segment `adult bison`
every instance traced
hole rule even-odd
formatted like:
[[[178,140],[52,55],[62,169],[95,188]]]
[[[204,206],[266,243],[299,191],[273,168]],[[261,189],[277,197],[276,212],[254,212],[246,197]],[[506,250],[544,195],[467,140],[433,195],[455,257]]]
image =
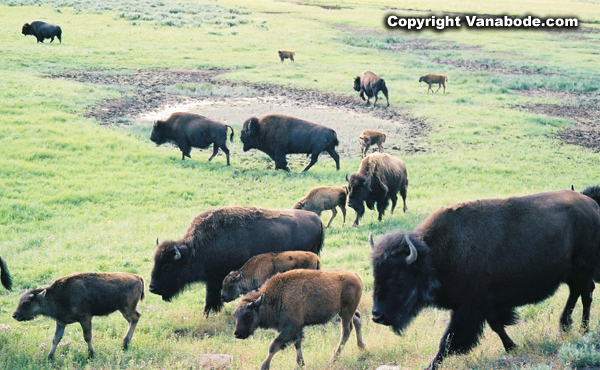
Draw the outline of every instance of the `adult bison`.
[[[372,319],[377,323],[391,326],[396,333],[401,333],[422,308],[428,306],[452,310],[450,322],[441,340],[438,353],[428,368],[436,369],[447,354],[467,352],[477,344],[486,321],[499,336],[507,352],[516,347],[505,331],[505,326],[514,324],[518,318],[514,307],[541,301],[552,295],[561,283],[567,283],[570,293],[560,320],[561,327],[566,330],[572,322],[571,315],[578,298],[582,298],[583,310],[582,328],[587,329],[594,286],[593,276],[600,258],[600,206],[591,199],[573,191],[564,190],[511,198],[479,200],[443,207],[432,214],[411,232],[404,234],[397,232],[388,233],[379,239],[372,252],[374,283]]]
[[[158,120],[154,124],[151,134],[150,140],[159,145],[169,141],[174,142],[180,149],[182,153],[182,161],[186,157],[191,158],[190,153],[192,147],[206,149],[212,142],[213,146],[213,153],[209,159],[210,162],[217,155],[219,147],[226,155],[227,165],[230,165],[230,156],[229,151],[226,145],[227,139],[227,128],[231,128],[230,141],[233,141],[234,131],[232,127],[217,121],[196,114],[179,112],[173,114],[165,121]]]
[[[49,38],[51,39],[50,43],[53,43],[54,37],[58,38],[60,43],[62,43],[61,37],[62,31],[60,27],[56,25],[40,21],[35,21],[30,24],[29,23],[25,23],[22,28],[22,35],[34,35],[36,38],[38,43],[41,42],[43,43],[44,39]]]
[[[367,106],[371,97],[375,98],[373,106],[375,106],[378,99],[378,92],[381,91],[384,95],[386,99],[388,108],[389,106],[388,90],[384,80],[371,71],[364,71],[362,76],[356,76],[354,79],[354,91],[360,92],[360,96],[363,100],[367,100]],[[363,96],[366,94],[367,95],[367,99]]]
[[[377,202],[378,219],[380,222],[390,199],[392,200],[392,207],[391,212],[393,213],[397,203],[397,193],[400,192],[403,200],[403,211],[407,212],[406,201],[408,181],[406,167],[402,160],[383,153],[374,153],[362,159],[358,174],[352,174],[349,179],[346,175],[348,183],[349,197],[348,205],[356,211],[356,218],[352,226],[357,226],[365,211],[364,202],[371,211]]]
[[[335,131],[327,127],[284,115],[272,114],[259,118],[253,117],[245,121],[241,133],[241,140],[243,144],[243,150],[257,149],[262,151],[268,155],[275,161],[276,169],[281,169],[289,171],[286,158],[286,154],[303,153],[311,155],[310,162],[303,171],[309,170],[317,161],[320,153],[325,151],[329,153],[336,163],[336,169],[339,170],[339,156],[335,149],[339,142]]]
[[[318,254],[323,244],[323,226],[319,217],[312,212],[301,210],[272,210],[254,207],[243,207],[233,206],[214,209],[203,212],[194,218],[182,239],[175,241],[165,241],[157,245],[154,257],[154,265],[151,275],[150,292],[162,296],[163,300],[169,301],[187,285],[198,281],[206,283],[206,302],[204,312],[208,317],[210,310],[219,311],[222,306],[221,295],[222,281],[230,271],[240,269],[251,257],[264,253],[297,250],[309,251]]]

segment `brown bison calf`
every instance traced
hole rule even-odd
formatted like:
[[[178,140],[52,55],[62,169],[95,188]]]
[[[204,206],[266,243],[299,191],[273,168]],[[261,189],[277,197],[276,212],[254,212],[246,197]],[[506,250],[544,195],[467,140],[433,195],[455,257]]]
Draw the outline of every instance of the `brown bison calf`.
[[[50,287],[44,289],[40,288],[26,291],[20,299],[19,305],[12,316],[18,321],[25,321],[30,320],[40,314],[55,319],[56,323],[56,328],[51,349],[47,357],[51,360],[62,337],[67,324],[79,322],[83,330],[84,338],[87,343],[90,357],[94,357],[94,351],[92,343],[92,317],[108,315],[118,309],[129,323],[128,331],[123,340],[123,347],[127,349],[138,321],[141,315],[136,309],[139,300],[144,300],[144,281],[141,276],[129,273],[119,272],[115,273],[86,273],[74,274],[57,279]]]
[[[271,343],[267,357],[261,366],[261,370],[269,370],[272,357],[288,343],[293,342],[297,352],[297,364],[304,365],[301,347],[303,328],[308,325],[325,324],[337,314],[341,317],[342,332],[339,345],[333,356],[333,361],[338,357],[354,326],[356,326],[357,343],[360,349],[364,347],[361,331],[361,317],[357,309],[362,293],[362,282],[357,273],[344,270],[293,270],[273,276],[258,291],[254,291],[244,296],[234,312],[235,320],[235,338],[246,339],[259,327],[266,329],[271,328],[279,332],[278,337]]]
[[[368,149],[372,145],[378,145],[378,151],[382,154],[383,150],[382,144],[386,141],[387,136],[385,133],[374,131],[367,130],[362,132],[359,138],[359,142],[361,150],[361,158],[364,158],[367,154]]]
[[[228,274],[223,281],[222,296],[222,301],[229,302],[235,299],[241,294],[245,294],[260,287],[271,277],[278,273],[284,272],[295,269],[307,269],[316,270],[320,269],[321,263],[319,257],[315,253],[304,251],[288,251],[277,253],[266,253],[255,256],[250,259],[244,264],[240,270],[233,271]]]
[[[294,60],[294,58],[295,52],[293,51],[280,50],[282,51],[278,51],[278,53],[282,63],[284,62],[284,59],[290,59],[293,64]]]
[[[434,74],[429,74],[420,77],[418,82],[424,82],[428,84],[428,88],[427,92],[428,94],[430,89],[433,93],[433,89],[431,88],[432,84],[438,84],[438,88],[435,92],[436,94],[443,85],[444,91],[444,95],[445,93],[445,83],[448,79],[447,76]]]
[[[347,186],[335,187],[322,187],[317,187],[313,189],[303,198],[296,203],[293,207],[293,209],[301,209],[313,212],[320,216],[324,210],[332,210],[332,215],[326,226],[327,229],[337,214],[336,207],[340,207],[343,217],[343,224],[345,224],[346,210],[346,202],[348,191]]]

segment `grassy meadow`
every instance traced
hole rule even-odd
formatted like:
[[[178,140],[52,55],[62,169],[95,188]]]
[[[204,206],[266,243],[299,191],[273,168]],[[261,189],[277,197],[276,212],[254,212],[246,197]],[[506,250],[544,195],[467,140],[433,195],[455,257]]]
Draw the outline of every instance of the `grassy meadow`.
[[[228,369],[258,369],[276,332],[260,330],[243,342],[233,337],[235,303],[228,303],[220,313],[204,318],[204,284],[194,284],[169,304],[149,292],[138,307],[142,315],[128,352],[119,347],[128,326],[119,313],[93,319],[96,357],[90,360],[79,324],[68,325],[53,362],[46,361],[55,327],[53,320],[43,317],[19,324],[11,316],[24,290],[44,286],[69,273],[123,271],[141,274],[149,284],[156,238],[179,239],[196,213],[215,207],[233,205],[287,208],[316,185],[344,185],[344,174],[356,172],[361,159],[357,145],[355,155],[342,156],[339,173],[327,154],[307,173],[273,171],[264,156],[243,154],[239,137],[242,121],[232,124],[236,131],[230,168],[221,154],[208,164],[209,151],[192,151],[192,160],[181,161],[179,149],[155,146],[148,138],[149,127],[137,132],[103,125],[85,115],[95,104],[129,94],[121,86],[97,85],[47,77],[64,71],[93,69],[108,72],[155,68],[227,70],[218,79],[304,88],[353,97],[352,78],[368,68],[385,79],[390,92],[390,107],[428,123],[427,151],[403,155],[409,175],[408,213],[396,212],[378,223],[376,213],[368,210],[359,227],[351,227],[355,214],[349,207],[347,225],[342,227],[340,213],[327,231],[321,258],[326,269],[343,268],[359,272],[365,287],[361,305],[365,351],[358,350],[353,332],[337,363],[329,362],[339,340],[339,322],[305,329],[304,345],[305,369],[374,369],[385,364],[420,370],[434,357],[450,313],[429,308],[420,314],[401,337],[370,320],[372,280],[367,235],[371,230],[376,237],[392,230],[410,230],[439,206],[475,199],[521,195],[600,183],[600,153],[558,141],[556,133],[575,124],[573,120],[532,113],[521,106],[531,104],[574,104],[560,100],[560,96],[598,96],[600,74],[600,3],[596,1],[453,1],[326,0],[315,2],[263,0],[144,1],[145,11],[133,2],[92,2],[0,0],[0,254],[7,262],[15,284],[11,293],[0,287],[0,369],[203,369],[203,353],[232,355]],[[568,295],[564,286],[547,302],[518,308],[522,321],[506,330],[520,348],[506,355],[498,337],[487,327],[479,345],[467,355],[448,357],[441,369],[557,369],[600,364],[600,307],[593,304],[590,335],[558,332],[558,319]],[[444,12],[578,17],[589,33],[503,30],[455,30],[407,34],[383,29],[383,16],[394,6],[399,14],[422,15]],[[22,24],[40,19],[62,26],[63,42],[37,44],[34,37],[21,35]],[[417,83],[420,74],[437,73],[449,76],[446,94],[426,95],[427,85]],[[295,369],[295,351],[289,348],[274,356],[272,369]],[[280,63],[276,50],[296,50],[296,64]],[[497,66],[491,72],[453,66],[460,61]],[[579,326],[582,308],[576,305],[574,328]],[[523,94],[531,90],[552,91],[546,96]],[[331,214],[326,210],[321,218],[325,223]],[[509,73],[524,69],[533,73]]]

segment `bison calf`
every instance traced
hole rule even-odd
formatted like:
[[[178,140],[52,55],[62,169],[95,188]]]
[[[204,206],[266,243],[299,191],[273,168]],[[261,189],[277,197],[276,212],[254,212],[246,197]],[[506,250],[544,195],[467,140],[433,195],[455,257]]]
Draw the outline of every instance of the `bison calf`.
[[[0,281],[4,287],[8,290],[12,290],[12,281],[8,270],[4,260],[0,257]]]
[[[359,138],[359,142],[361,150],[361,158],[364,158],[367,154],[368,149],[372,145],[378,145],[378,151],[382,154],[383,150],[382,144],[386,141],[387,136],[386,134],[378,131],[373,131],[367,130],[362,132]]]
[[[434,74],[429,74],[420,77],[418,82],[424,82],[428,84],[428,88],[427,92],[428,94],[430,89],[433,93],[433,89],[431,88],[432,84],[438,84],[438,88],[435,92],[436,94],[443,85],[444,91],[444,95],[445,93],[445,83],[448,79],[447,76]]]
[[[347,186],[343,186],[339,187],[317,187],[313,189],[303,198],[296,203],[293,207],[295,209],[301,209],[313,212],[320,216],[324,210],[332,210],[332,215],[326,226],[327,229],[337,214],[336,207],[340,207],[343,217],[343,224],[345,224],[346,212],[346,202],[348,191]]]
[[[339,355],[351,332],[354,324],[356,328],[357,342],[360,348],[364,347],[361,331],[361,317],[357,309],[362,293],[362,282],[358,274],[344,270],[293,270],[273,276],[258,290],[245,295],[234,311],[235,321],[235,338],[246,339],[259,327],[265,329],[272,328],[280,333],[270,346],[268,355],[262,365],[261,370],[269,369],[272,356],[288,343],[293,342],[297,352],[297,362],[300,366],[304,364],[301,348],[304,327],[308,325],[325,324],[338,313],[341,319],[342,334],[339,345],[334,354],[333,361]]]
[[[294,58],[295,52],[293,51],[280,50],[282,51],[278,51],[278,53],[282,63],[284,62],[284,59],[290,59],[293,64],[294,62]]]
[[[18,321],[28,321],[41,314],[52,318],[56,321],[56,329],[48,359],[52,359],[56,349],[62,337],[67,324],[79,322],[83,330],[84,338],[87,343],[90,357],[94,357],[94,351],[92,343],[92,317],[108,315],[118,309],[129,323],[128,331],[123,340],[123,346],[126,350],[141,315],[136,309],[139,300],[144,300],[144,281],[141,276],[129,273],[118,272],[120,273],[84,273],[71,275],[57,279],[50,287],[44,289],[40,288],[26,291],[21,297],[19,304],[12,316]]]
[[[288,251],[277,253],[266,253],[255,256],[250,259],[244,264],[240,270],[233,271],[228,274],[223,281],[222,298],[223,302],[229,302],[235,299],[241,294],[245,294],[261,286],[271,277],[278,273],[284,272],[295,269],[309,269],[316,270],[320,269],[321,263],[319,257],[315,253],[303,251]]]
[[[364,101],[365,99],[364,95],[367,94],[367,106],[371,97],[375,97],[374,104],[373,106],[375,106],[378,99],[377,95],[380,90],[386,98],[387,102],[387,106],[389,107],[388,89],[387,88],[384,80],[380,77],[370,71],[364,71],[362,77],[357,75],[354,79],[354,90],[360,92],[360,96]]]
[[[173,114],[165,121],[158,120],[154,124],[151,134],[150,140],[160,145],[168,141],[172,141],[178,146],[182,153],[182,161],[186,157],[191,158],[190,153],[192,147],[206,149],[212,142],[213,146],[213,153],[209,159],[210,162],[217,154],[219,147],[226,155],[227,165],[230,165],[230,156],[229,151],[226,145],[227,137],[227,128],[231,128],[230,141],[233,141],[234,131],[232,127],[217,121],[195,114],[178,112]]]
[[[22,28],[22,35],[34,35],[36,38],[38,43],[41,42],[43,43],[44,39],[50,38],[53,43],[54,37],[58,38],[60,43],[62,43],[61,37],[62,33],[61,29],[59,26],[40,21],[35,21],[30,24],[29,23],[25,23]]]

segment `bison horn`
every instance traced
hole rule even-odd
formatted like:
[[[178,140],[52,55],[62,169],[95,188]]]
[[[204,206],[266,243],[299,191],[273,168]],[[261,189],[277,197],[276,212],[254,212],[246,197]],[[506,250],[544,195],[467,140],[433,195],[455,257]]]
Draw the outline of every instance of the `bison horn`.
[[[156,240],[156,244],[158,247],[159,243],[159,238],[157,238]]]
[[[349,179],[347,173],[345,177],[346,181],[350,182],[349,181]]]
[[[409,265],[416,261],[417,257],[417,251],[413,243],[411,242],[409,237],[408,234],[405,234],[405,240],[407,241],[410,251],[410,253],[408,257],[406,257],[406,261],[407,265]]]
[[[181,254],[175,245],[174,249],[175,253],[174,260],[176,261],[180,259],[181,259]]]
[[[372,232],[370,232],[368,238],[368,246],[372,249],[374,249],[374,245]]]

